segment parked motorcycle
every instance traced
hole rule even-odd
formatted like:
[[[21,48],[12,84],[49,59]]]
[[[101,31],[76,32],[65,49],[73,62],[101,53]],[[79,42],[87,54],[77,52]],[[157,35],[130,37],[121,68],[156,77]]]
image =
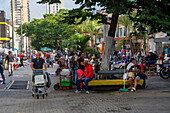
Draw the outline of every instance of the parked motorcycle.
[[[169,63],[165,63],[163,64],[159,64],[159,68],[160,66],[159,70],[161,71],[159,71],[160,77],[164,79],[168,79],[170,76],[170,64]]]

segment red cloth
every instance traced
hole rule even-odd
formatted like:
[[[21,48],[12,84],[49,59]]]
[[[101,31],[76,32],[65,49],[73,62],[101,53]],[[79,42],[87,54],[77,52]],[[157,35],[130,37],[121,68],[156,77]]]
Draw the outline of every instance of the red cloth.
[[[46,53],[46,57],[50,56],[51,58],[51,54],[48,53],[47,55]]]
[[[19,55],[20,59],[23,59],[22,55],[23,57],[23,53],[22,53]]]
[[[83,74],[83,71],[80,69],[77,70],[78,75],[78,79],[80,79]],[[81,82],[80,85],[81,88],[83,86]]]
[[[89,66],[85,66],[84,73],[84,75],[87,79],[89,77],[93,79],[93,69],[91,64],[87,65]]]
[[[142,72],[143,70],[143,65],[141,64],[139,64],[141,69]]]

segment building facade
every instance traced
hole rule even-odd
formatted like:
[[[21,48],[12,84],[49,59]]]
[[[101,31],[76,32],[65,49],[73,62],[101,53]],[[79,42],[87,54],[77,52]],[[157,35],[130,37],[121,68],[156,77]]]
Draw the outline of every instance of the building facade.
[[[14,29],[15,31],[21,24],[28,23],[30,20],[30,13],[29,4],[29,0],[12,0],[10,1],[11,11],[11,21],[12,19],[12,15],[13,13],[13,17]],[[23,37],[21,41],[21,35],[16,35],[18,34],[14,33],[16,36],[15,41],[14,39],[15,44],[14,48],[19,49],[21,50],[21,44],[22,46],[22,50],[27,51],[26,50],[27,46],[28,48],[27,40],[28,42],[28,37]]]
[[[6,19],[6,15],[5,11],[0,11],[0,48],[8,48],[9,50],[10,46],[10,39],[11,39],[10,34],[11,30],[10,32],[11,24],[10,26],[9,21],[10,20]]]
[[[59,12],[60,9],[64,9],[64,0],[61,0],[61,3],[58,3],[50,4],[50,8],[48,3],[46,6],[46,9],[47,13],[53,13],[54,15]],[[49,9],[50,9],[50,10],[49,11]]]

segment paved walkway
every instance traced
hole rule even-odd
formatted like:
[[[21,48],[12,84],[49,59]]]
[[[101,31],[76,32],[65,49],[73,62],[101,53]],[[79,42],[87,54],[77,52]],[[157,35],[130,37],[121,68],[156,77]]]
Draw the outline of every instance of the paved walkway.
[[[161,79],[159,76],[150,76],[148,81],[149,89],[140,89],[136,92],[130,92],[108,91],[103,91],[97,92],[92,90],[89,95],[85,94],[85,90],[80,94],[75,94],[74,91],[76,89],[66,90],[59,90],[57,91],[53,89],[53,85],[58,82],[58,77],[54,76],[55,75],[50,76],[52,81],[52,85],[49,90],[49,94],[47,98],[43,99],[42,98],[38,99],[31,97],[31,84],[28,90],[14,90],[4,89],[8,84],[12,80],[29,80],[30,82],[32,73],[30,67],[26,67],[15,71],[13,77],[7,77],[7,85],[0,85],[0,113],[170,113],[170,79],[166,80]],[[48,68],[49,72],[53,72],[53,68]]]

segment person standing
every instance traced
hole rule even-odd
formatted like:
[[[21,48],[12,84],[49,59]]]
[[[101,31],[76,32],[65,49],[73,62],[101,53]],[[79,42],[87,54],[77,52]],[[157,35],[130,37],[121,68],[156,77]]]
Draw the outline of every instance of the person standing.
[[[3,80],[3,84],[5,84],[5,78],[4,71],[3,60],[4,59],[0,58],[0,72]]]
[[[23,60],[24,54],[21,52],[20,56],[19,54],[20,60],[20,67],[25,65],[23,65]]]
[[[36,58],[36,51],[34,50],[31,56],[31,63],[32,61],[32,60]]]
[[[56,55],[54,50],[53,53],[51,55],[51,60],[52,64],[55,63],[55,57]]]
[[[80,79],[84,71],[85,64],[84,63],[84,58],[85,54],[82,52],[80,52],[79,56],[80,54],[80,58],[78,60],[77,67],[78,65],[78,70],[77,71],[78,75],[78,79]],[[82,84],[79,86],[82,87]]]
[[[72,84],[75,84],[75,69],[74,71],[75,64],[75,60],[74,53],[72,52],[69,57],[68,60],[68,66],[72,71]]]
[[[8,68],[9,76],[12,76],[13,72],[13,66],[14,60],[14,56],[13,56],[11,51],[7,52],[9,53],[6,57],[5,63],[7,60]]]
[[[127,49],[126,53],[126,57],[129,61],[130,59],[130,53],[129,49]]]

